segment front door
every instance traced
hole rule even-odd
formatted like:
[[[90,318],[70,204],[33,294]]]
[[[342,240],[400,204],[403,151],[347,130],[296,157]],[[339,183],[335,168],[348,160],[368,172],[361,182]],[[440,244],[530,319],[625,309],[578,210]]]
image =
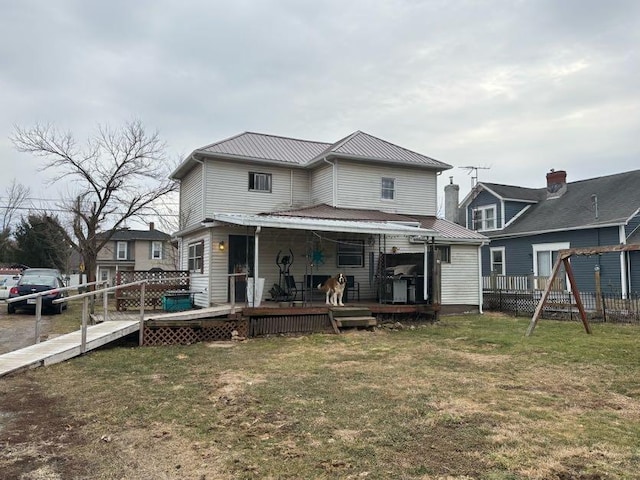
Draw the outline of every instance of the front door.
[[[239,273],[247,273],[251,277],[253,276],[254,256],[254,237],[242,235],[229,235],[229,253],[228,274]],[[235,301],[238,303],[244,303],[246,300],[246,281],[245,277],[239,276],[235,278]]]

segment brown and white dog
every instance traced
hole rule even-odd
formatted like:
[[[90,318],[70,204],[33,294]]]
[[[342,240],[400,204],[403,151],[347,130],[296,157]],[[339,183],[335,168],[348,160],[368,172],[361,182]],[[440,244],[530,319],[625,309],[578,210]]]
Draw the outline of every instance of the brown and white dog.
[[[330,277],[322,284],[318,284],[317,288],[326,293],[326,304],[336,306],[344,306],[343,301],[343,296],[347,281],[345,276],[340,272],[336,277]]]

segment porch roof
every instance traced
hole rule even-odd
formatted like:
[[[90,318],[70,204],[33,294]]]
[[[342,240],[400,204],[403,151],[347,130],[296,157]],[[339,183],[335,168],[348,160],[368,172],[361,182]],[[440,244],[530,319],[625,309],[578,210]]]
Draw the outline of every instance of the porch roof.
[[[245,226],[299,230],[312,230],[334,232],[370,234],[431,237],[439,235],[437,231],[419,226],[421,222],[413,221],[401,222],[379,221],[365,221],[338,219],[326,219],[279,215],[265,215],[230,213],[214,213],[212,217],[206,219],[202,222],[203,226],[212,227],[219,223],[224,223]]]

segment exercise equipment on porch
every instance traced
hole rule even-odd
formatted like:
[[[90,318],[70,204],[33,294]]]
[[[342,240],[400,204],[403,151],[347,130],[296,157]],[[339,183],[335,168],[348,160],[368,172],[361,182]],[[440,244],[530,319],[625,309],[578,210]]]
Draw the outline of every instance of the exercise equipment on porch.
[[[294,256],[292,250],[289,248],[289,255],[281,255],[283,251],[279,251],[276,258],[276,264],[279,270],[279,277],[278,284],[274,284],[269,291],[273,301],[295,301],[298,294],[298,285],[290,272],[290,268],[294,262]]]

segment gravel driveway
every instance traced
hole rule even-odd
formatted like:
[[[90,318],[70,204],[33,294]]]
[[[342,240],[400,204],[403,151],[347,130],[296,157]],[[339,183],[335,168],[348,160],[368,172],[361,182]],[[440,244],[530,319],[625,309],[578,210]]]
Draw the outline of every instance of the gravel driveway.
[[[23,312],[8,315],[6,302],[2,300],[0,303],[0,354],[1,354],[31,345],[35,343],[35,315],[32,313]],[[43,314],[40,329],[41,336],[48,333],[50,325],[50,318]]]

